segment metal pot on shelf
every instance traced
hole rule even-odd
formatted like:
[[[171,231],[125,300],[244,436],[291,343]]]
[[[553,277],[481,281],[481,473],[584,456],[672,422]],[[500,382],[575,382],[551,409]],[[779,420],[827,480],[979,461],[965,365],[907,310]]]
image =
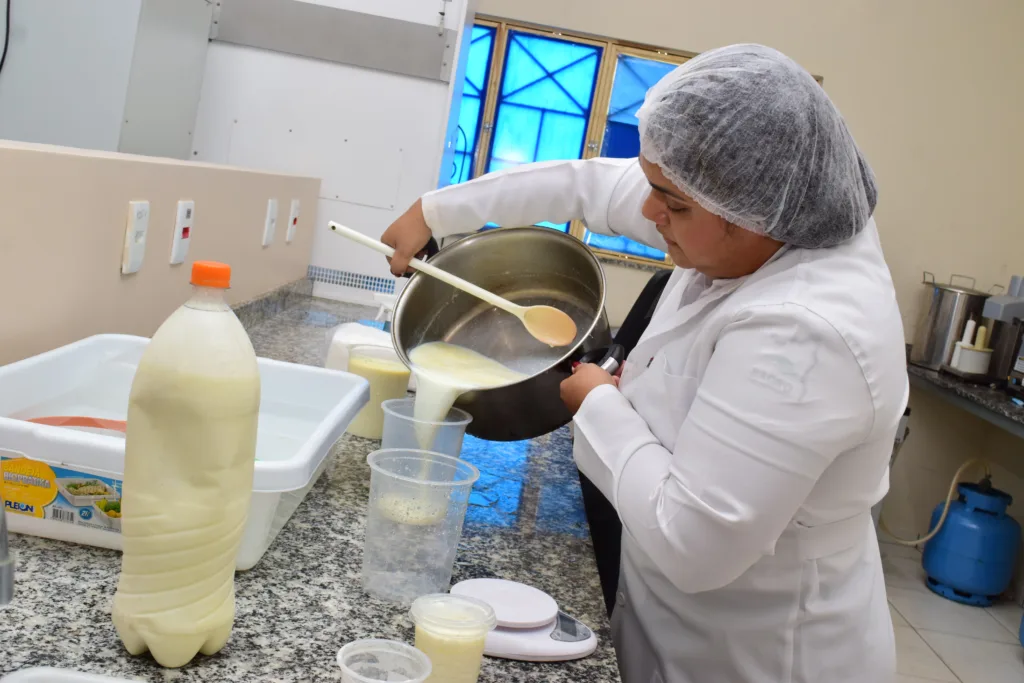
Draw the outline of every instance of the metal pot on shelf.
[[[421,343],[443,341],[470,348],[528,376],[525,380],[509,386],[469,392],[461,396],[455,405],[473,415],[467,433],[489,440],[506,441],[533,438],[557,429],[572,419],[559,396],[559,383],[571,374],[573,362],[595,360],[612,341],[605,309],[606,284],[603,269],[591,251],[574,237],[546,228],[529,227],[500,229],[478,233],[446,247],[429,259],[431,263],[521,305],[548,304],[562,309],[572,317],[578,328],[577,338],[570,347],[552,348],[541,344],[528,333],[518,319],[448,285],[420,273],[414,274],[395,304],[391,331],[395,349],[407,365],[409,352]],[[611,369],[622,357],[604,357]]]
[[[992,294],[977,290],[975,278],[953,274],[949,284],[937,283],[933,274],[925,270],[922,281],[927,288],[927,298],[911,349],[910,362],[915,365],[935,370],[950,362],[955,345],[960,338],[969,319],[981,320],[984,303]],[[957,285],[953,282],[958,279],[970,284]]]

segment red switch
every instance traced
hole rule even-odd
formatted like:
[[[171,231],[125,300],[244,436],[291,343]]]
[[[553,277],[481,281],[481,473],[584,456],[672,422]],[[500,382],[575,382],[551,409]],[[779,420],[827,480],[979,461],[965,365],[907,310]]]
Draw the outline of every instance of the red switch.
[[[182,239],[188,239],[190,234],[190,227],[187,226],[182,229]]]

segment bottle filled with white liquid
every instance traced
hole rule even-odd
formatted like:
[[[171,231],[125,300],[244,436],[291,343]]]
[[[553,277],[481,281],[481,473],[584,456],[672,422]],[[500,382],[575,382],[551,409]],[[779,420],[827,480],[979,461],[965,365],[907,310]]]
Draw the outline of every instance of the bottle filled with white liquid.
[[[158,663],[166,667],[181,667],[198,653],[215,654],[228,642],[234,619],[234,576],[236,557],[249,507],[253,477],[261,383],[254,350],[245,331],[223,296],[230,282],[230,267],[220,263],[196,262],[192,271],[193,297],[162,324],[142,355],[131,389],[128,412],[122,508],[123,559],[112,618],[118,633],[131,655],[150,651]]]

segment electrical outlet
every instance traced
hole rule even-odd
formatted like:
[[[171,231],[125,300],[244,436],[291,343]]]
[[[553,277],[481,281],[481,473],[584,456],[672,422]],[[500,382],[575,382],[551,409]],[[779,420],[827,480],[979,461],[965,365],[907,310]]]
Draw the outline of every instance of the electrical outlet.
[[[300,214],[300,201],[296,199],[291,200],[289,219],[286,235],[286,243],[290,243],[294,240],[297,230],[297,226]]]
[[[150,215],[150,206],[148,200],[129,201],[129,203],[122,257],[121,271],[123,275],[137,272],[141,267],[144,259],[146,240],[148,229],[148,223]]]
[[[276,229],[276,225],[278,213],[278,202],[276,198],[272,198],[268,200],[262,244],[265,247],[270,246],[274,240]]]
[[[194,202],[190,200],[180,200],[177,205],[176,216],[172,241],[170,260],[171,266],[185,262],[193,230],[194,212]]]

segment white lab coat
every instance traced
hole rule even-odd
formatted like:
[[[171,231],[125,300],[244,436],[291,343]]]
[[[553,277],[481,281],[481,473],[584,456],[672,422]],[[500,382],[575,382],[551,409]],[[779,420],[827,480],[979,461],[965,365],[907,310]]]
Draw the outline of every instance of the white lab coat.
[[[613,503],[624,525],[621,585],[613,618],[613,634],[624,683],[888,683],[895,674],[895,651],[878,550],[869,510],[887,492],[889,455],[908,393],[902,323],[873,219],[857,237],[836,248],[813,250],[785,247],[755,273],[738,279],[711,281],[693,270],[675,269],[647,331],[627,359],[619,389],[605,385],[589,394],[575,418],[575,458],[579,467]],[[639,214],[649,188],[636,160],[598,159],[584,162],[553,162],[497,174],[426,196],[423,206],[429,226],[440,235],[474,230],[488,221],[510,226],[583,217],[593,232],[625,235],[658,248],[666,247],[652,224]]]

